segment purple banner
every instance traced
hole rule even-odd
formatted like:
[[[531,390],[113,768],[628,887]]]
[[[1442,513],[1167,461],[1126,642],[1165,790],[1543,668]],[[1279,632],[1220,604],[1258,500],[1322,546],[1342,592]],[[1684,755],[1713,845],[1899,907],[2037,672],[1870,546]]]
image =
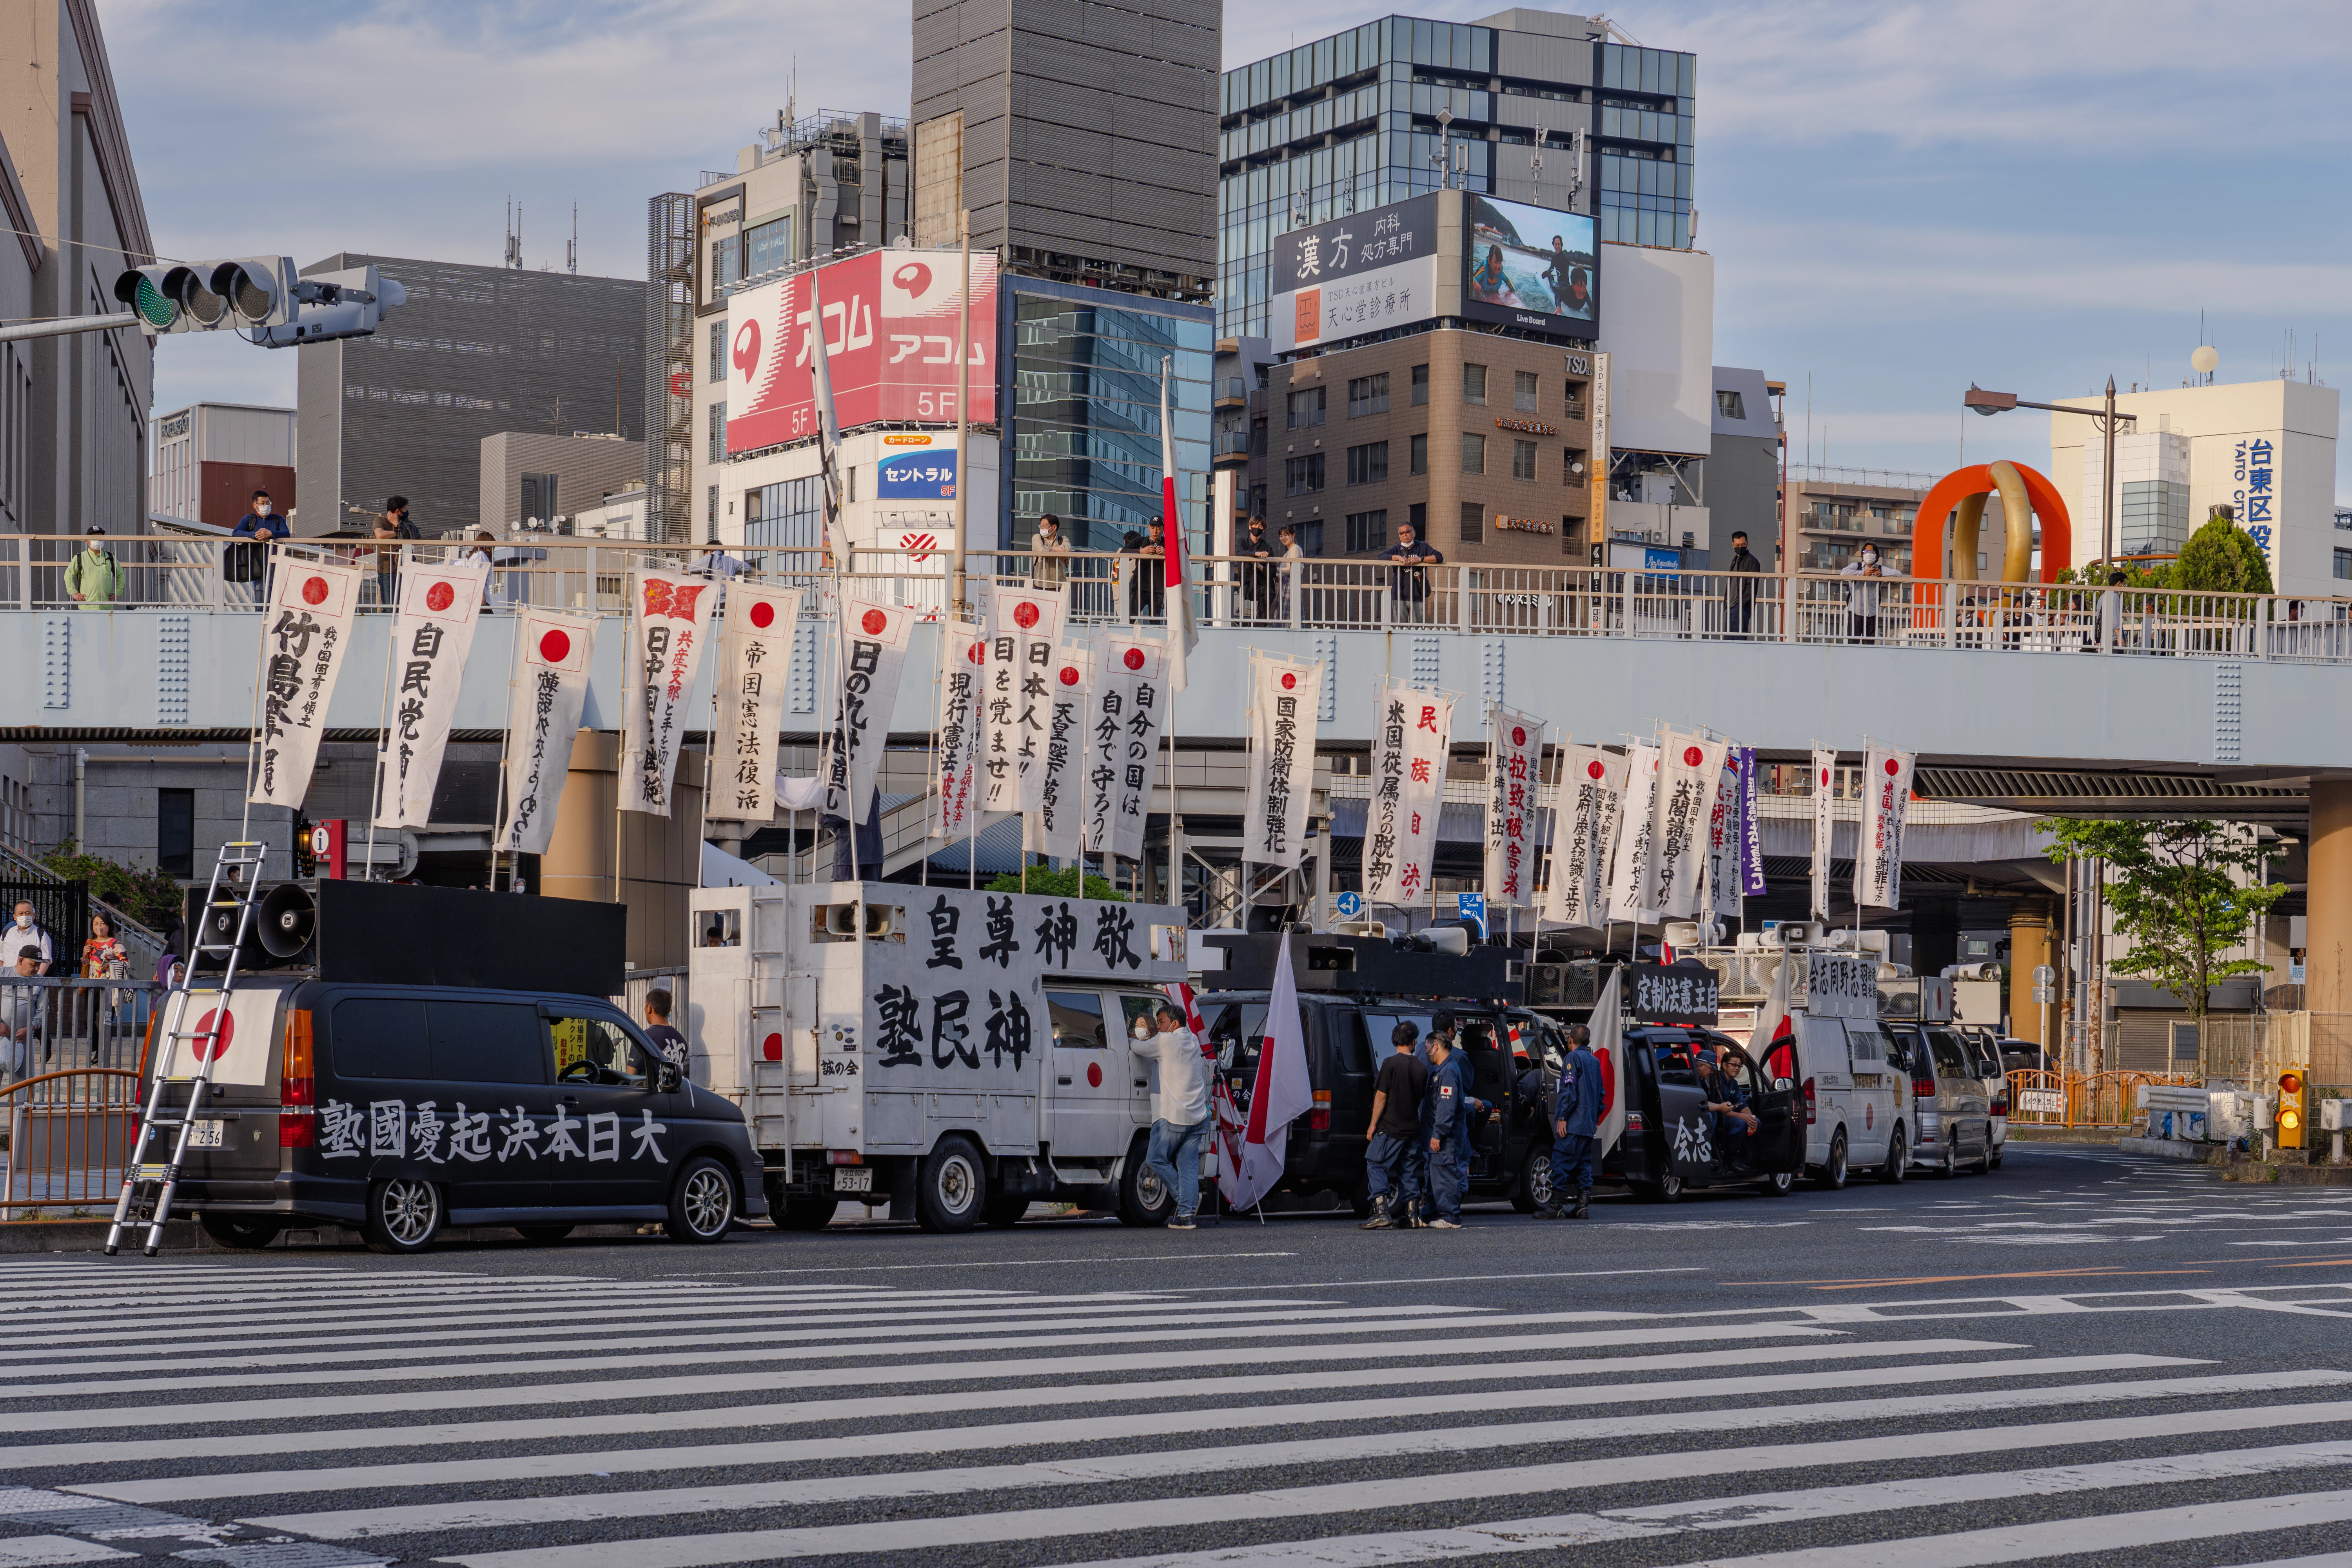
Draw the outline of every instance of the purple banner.
[[[1739,859],[1744,896],[1759,897],[1767,891],[1759,815],[1759,771],[1756,747],[1736,748],[1740,807],[1739,836]]]

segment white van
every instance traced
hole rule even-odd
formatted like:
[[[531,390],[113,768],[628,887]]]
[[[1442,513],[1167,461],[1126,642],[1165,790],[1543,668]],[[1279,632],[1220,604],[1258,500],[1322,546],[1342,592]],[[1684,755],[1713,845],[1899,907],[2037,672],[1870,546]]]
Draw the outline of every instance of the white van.
[[[1791,1006],[1801,1078],[1801,1099],[1807,1127],[1807,1164],[1819,1184],[1832,1191],[1843,1186],[1851,1168],[1874,1169],[1883,1182],[1901,1182],[1913,1147],[1907,1083],[1878,1024],[1877,961],[1869,955],[1812,950],[1803,954],[1801,1004]]]

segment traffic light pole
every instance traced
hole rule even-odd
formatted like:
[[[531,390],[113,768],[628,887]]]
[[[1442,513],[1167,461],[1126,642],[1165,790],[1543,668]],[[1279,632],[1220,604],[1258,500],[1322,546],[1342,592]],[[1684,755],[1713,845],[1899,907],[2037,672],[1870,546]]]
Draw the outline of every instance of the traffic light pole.
[[[74,317],[26,322],[0,328],[0,343],[138,325],[140,319],[134,312],[115,315]]]

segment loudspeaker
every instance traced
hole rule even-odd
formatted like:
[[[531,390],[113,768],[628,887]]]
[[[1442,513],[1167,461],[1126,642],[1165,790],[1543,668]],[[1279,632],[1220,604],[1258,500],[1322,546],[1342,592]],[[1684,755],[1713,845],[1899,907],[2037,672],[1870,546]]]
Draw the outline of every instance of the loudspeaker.
[[[268,889],[258,901],[253,917],[261,946],[276,964],[306,965],[314,961],[318,908],[310,893],[301,884],[288,882]]]

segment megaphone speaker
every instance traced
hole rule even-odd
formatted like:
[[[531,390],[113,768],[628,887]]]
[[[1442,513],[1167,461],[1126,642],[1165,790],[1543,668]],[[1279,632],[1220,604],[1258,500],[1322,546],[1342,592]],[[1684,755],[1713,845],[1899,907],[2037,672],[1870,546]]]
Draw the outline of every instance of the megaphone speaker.
[[[271,959],[282,963],[299,962],[312,948],[317,930],[317,908],[309,891],[299,884],[289,882],[274,887],[262,896],[254,913],[259,942]]]

